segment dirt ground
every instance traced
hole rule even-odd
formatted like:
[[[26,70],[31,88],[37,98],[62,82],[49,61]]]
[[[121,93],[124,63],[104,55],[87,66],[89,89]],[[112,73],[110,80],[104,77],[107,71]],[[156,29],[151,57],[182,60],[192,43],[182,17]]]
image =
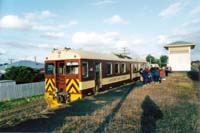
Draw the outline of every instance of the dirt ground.
[[[200,119],[199,106],[200,96],[199,81],[194,82],[184,73],[171,73],[167,79],[160,84],[156,83],[152,83],[144,86],[140,83],[132,84],[134,85],[123,86],[107,91],[102,92],[94,96],[90,96],[57,109],[46,109],[44,102],[40,105],[36,106],[35,105],[24,107],[30,109],[26,114],[30,114],[22,119],[13,120],[11,119],[23,117],[24,113],[20,114],[20,111],[10,119],[7,122],[6,128],[0,127],[0,131],[11,132],[9,131],[22,132],[22,131],[29,132],[104,132],[145,132],[148,128],[148,131],[165,132],[198,132],[199,130]]]
[[[195,84],[197,91],[198,101],[199,99],[198,106],[198,115],[199,113],[198,118],[198,131],[200,131],[200,81],[196,81]]]

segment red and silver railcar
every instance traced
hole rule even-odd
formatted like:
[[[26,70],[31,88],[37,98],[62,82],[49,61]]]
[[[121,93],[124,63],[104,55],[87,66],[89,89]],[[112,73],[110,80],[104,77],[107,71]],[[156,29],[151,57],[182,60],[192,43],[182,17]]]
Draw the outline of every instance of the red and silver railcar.
[[[86,95],[94,93],[101,90],[110,88],[117,85],[129,82],[140,79],[139,69],[146,67],[146,62],[143,60],[137,60],[125,58],[120,58],[119,56],[112,54],[107,54],[91,52],[80,50],[74,50],[66,48],[60,49],[53,50],[51,54],[46,58],[45,63],[45,97],[47,102],[50,107],[55,107],[61,104],[65,104],[72,101],[83,98]]]

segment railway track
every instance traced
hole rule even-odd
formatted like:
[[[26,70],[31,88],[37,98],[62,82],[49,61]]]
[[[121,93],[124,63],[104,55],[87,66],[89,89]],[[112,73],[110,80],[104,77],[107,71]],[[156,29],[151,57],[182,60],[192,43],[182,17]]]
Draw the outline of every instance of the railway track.
[[[65,119],[68,121],[63,127],[57,129],[56,132],[98,132],[104,132],[105,130],[113,120],[114,118],[121,108],[122,105],[125,101],[130,92],[134,89],[136,84],[127,84],[129,85],[124,85],[120,87],[118,87],[112,90],[113,92],[109,92],[107,93],[111,93],[112,96],[112,97],[116,97],[113,94],[117,92],[123,91],[122,95],[117,98],[113,98],[111,102],[107,101],[101,108],[96,110],[89,115],[91,116],[86,116],[89,114],[82,116],[71,116]],[[105,98],[98,98],[94,100],[95,102],[104,103],[103,101],[105,100],[109,100],[107,98],[101,95],[101,96]],[[78,128],[80,129],[77,130],[77,126],[81,124],[83,126]]]
[[[99,122],[97,126],[91,125],[92,130],[99,132],[99,131],[103,131],[106,127],[112,120],[121,107],[121,106],[129,93],[133,88],[133,84],[128,84],[130,85],[125,85],[120,87],[114,88],[110,91],[100,93],[94,97],[93,96],[89,96],[79,102],[70,104],[69,107],[63,106],[55,110],[46,110],[46,103],[44,102],[39,103],[37,102],[22,108],[9,111],[5,113],[0,113],[0,132],[3,127],[2,131],[29,131],[43,132],[62,131],[61,129],[64,123],[67,128],[63,128],[63,131],[69,131],[68,127],[83,120],[82,125],[88,126],[93,123],[94,117],[99,113],[98,117],[100,116],[101,121]],[[92,103],[97,103],[101,101],[98,108],[89,110],[94,105],[85,103],[85,102]],[[106,106],[111,109],[102,115],[101,113],[105,108]],[[41,126],[39,123],[46,123],[46,125]],[[79,107],[81,103],[86,108]],[[117,94],[117,97],[112,95],[113,94]],[[84,128],[81,128],[80,131],[84,130]],[[89,113],[92,116],[88,116]],[[91,123],[88,125],[87,122]],[[80,113],[80,108],[82,109]],[[106,97],[103,96],[107,96],[107,100]],[[92,100],[88,100],[91,98]]]
[[[33,117],[37,117],[40,113],[41,112],[46,109],[47,105],[46,107],[46,104],[44,100],[39,102],[38,101],[34,101],[34,103],[31,103],[23,107],[17,107],[17,109],[14,108],[14,109],[3,111],[0,113],[0,128],[4,128],[6,127],[13,126],[21,122],[31,118]]]

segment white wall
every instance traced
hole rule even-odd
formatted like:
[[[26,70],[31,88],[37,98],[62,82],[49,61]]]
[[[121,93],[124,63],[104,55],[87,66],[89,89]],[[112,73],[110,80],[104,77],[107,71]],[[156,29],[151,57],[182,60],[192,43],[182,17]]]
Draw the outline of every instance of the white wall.
[[[190,47],[182,47],[184,48],[180,47],[182,48],[169,48],[169,64],[172,68],[172,71],[190,71],[191,69],[191,62],[190,51]]]

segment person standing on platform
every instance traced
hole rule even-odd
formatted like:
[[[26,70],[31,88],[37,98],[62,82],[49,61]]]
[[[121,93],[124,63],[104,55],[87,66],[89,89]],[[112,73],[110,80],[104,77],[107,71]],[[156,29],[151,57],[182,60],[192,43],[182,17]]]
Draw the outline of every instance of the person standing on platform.
[[[164,73],[163,76],[162,80],[166,80],[166,67],[163,66],[162,69]]]
[[[164,70],[163,72],[162,68],[159,68],[160,77],[159,78],[159,82],[161,83],[164,76]]]
[[[147,84],[148,82],[148,72],[145,68],[145,70],[143,70],[143,84]]]
[[[155,69],[155,82],[158,83],[160,79],[160,75],[159,68],[157,66]]]

